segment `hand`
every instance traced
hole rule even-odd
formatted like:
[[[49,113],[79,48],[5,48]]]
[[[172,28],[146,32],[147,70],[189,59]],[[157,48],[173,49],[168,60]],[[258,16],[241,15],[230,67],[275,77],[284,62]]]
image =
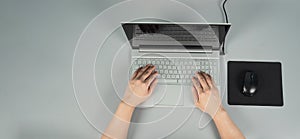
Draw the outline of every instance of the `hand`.
[[[152,93],[157,83],[157,81],[156,77],[158,74],[157,70],[156,72],[155,70],[155,66],[153,65],[148,64],[147,66],[141,67],[135,71],[130,80],[124,96],[123,101],[124,102],[129,105],[135,107],[145,101]]]
[[[219,95],[219,92],[215,84],[210,75],[207,74],[203,72],[197,72],[195,77],[192,78],[193,85],[192,90],[192,94],[193,92],[195,106],[197,107],[204,112],[208,113],[212,118],[213,118],[216,113],[220,110],[224,110],[223,109],[221,102],[221,99]]]

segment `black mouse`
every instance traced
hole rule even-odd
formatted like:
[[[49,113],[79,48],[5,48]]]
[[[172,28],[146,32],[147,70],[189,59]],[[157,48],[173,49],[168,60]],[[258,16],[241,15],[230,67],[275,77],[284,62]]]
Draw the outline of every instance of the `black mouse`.
[[[249,71],[245,73],[244,80],[242,88],[242,93],[243,95],[251,97],[254,96],[257,91],[257,87],[258,83],[257,74],[255,72]]]

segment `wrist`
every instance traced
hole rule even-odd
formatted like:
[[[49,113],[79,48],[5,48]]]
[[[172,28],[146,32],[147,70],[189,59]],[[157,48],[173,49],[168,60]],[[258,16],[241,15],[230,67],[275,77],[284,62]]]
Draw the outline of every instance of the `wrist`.
[[[132,115],[134,111],[134,107],[131,106],[122,101],[121,101],[115,113],[115,115],[118,119],[123,121],[130,122],[131,118]]]
[[[132,111],[135,109],[135,106],[125,103],[127,102],[121,101],[120,106],[121,107],[124,109]]]
[[[213,120],[217,120],[221,118],[222,117],[227,114],[226,110],[222,107],[221,106],[213,117],[212,115]]]

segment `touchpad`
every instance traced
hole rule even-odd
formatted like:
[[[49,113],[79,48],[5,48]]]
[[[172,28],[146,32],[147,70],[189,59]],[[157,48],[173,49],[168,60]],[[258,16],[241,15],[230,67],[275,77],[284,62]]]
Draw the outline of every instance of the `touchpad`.
[[[184,104],[183,101],[183,87],[179,85],[168,85],[158,84],[155,89],[152,95],[153,95],[153,99],[154,105],[169,106],[182,106]]]

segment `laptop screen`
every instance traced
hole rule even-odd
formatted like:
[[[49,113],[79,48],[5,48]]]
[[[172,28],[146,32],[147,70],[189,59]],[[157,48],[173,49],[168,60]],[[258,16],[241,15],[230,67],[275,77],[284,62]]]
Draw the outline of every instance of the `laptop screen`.
[[[179,45],[184,46],[189,48],[202,47],[210,47],[213,49],[220,49],[221,44],[223,43],[227,32],[230,26],[229,24],[210,24],[188,23],[170,23],[166,22],[162,23],[156,22],[158,23],[136,23],[133,22],[129,23],[123,23],[122,26],[128,39],[130,43],[133,48],[138,48],[142,45],[159,45],[170,46]]]

